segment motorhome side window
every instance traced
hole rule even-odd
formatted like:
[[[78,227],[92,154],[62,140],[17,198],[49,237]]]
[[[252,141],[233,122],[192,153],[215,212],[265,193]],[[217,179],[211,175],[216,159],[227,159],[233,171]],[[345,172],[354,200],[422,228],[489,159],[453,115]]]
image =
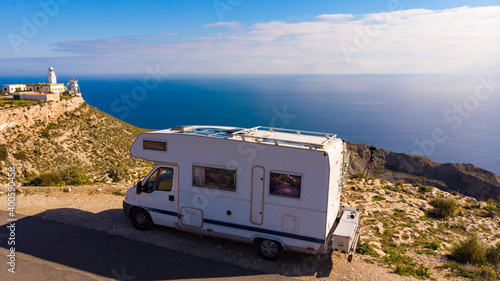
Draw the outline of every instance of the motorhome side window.
[[[193,165],[193,184],[194,186],[214,188],[223,190],[232,191],[236,191],[236,170],[219,168],[201,166]]]
[[[146,191],[151,192],[155,190],[166,191],[171,191],[172,189],[173,175],[173,169],[171,168],[162,167],[162,168],[157,169],[149,178],[146,183]]]
[[[301,175],[296,175],[284,173],[270,172],[270,187],[269,191],[271,195],[275,195],[288,197],[295,198],[300,198],[301,186]]]
[[[166,142],[164,141],[159,141],[143,140],[143,148],[146,149],[153,150],[166,151],[167,147]]]

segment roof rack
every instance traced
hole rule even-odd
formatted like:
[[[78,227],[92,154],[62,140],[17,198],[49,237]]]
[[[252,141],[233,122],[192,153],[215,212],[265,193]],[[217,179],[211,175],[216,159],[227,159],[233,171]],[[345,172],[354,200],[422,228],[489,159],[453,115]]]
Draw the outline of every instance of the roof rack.
[[[323,148],[323,147],[336,138],[337,134],[332,134],[298,130],[268,127],[258,126],[231,133],[234,135],[241,137],[244,142],[246,138],[251,138],[258,142],[274,142],[275,145],[284,144],[289,144],[305,146],[311,149]],[[293,135],[300,136],[302,137],[293,137]]]

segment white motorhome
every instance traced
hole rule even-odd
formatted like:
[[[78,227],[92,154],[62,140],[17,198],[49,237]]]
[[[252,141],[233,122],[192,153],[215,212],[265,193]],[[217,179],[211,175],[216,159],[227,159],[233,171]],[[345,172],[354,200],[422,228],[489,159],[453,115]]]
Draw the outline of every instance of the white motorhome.
[[[140,230],[148,230],[154,224],[172,227],[185,231],[256,244],[262,258],[273,260],[278,258],[284,250],[316,254],[326,254],[332,249],[349,253],[350,261],[358,242],[361,225],[359,209],[340,206],[341,192],[347,181],[348,156],[345,142],[332,134],[263,127],[245,128],[211,126],[185,126],[139,134],[130,151],[132,156],[155,162],[156,166],[145,178],[127,191],[123,204],[125,216],[131,219],[134,226]]]

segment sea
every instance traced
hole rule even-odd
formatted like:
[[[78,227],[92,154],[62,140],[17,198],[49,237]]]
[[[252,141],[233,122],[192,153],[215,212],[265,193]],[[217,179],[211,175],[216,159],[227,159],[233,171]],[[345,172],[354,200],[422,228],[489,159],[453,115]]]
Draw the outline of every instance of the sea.
[[[84,98],[87,103],[115,117],[139,127],[153,129],[163,129],[183,125],[222,125],[248,128],[262,126],[333,133],[341,138],[354,143],[365,143],[388,150],[425,156],[437,162],[470,163],[500,175],[500,76],[478,75],[180,75],[168,75],[146,74],[123,76],[76,76]],[[27,83],[45,81],[47,77],[0,77],[0,84],[15,83]],[[58,75],[59,81],[68,81],[70,76]]]

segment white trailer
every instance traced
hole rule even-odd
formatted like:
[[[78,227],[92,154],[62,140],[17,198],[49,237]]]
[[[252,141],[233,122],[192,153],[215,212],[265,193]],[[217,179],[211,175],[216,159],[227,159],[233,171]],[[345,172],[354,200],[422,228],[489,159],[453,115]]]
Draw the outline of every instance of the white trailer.
[[[358,241],[361,227],[359,209],[340,207],[340,197],[347,180],[348,157],[345,142],[332,134],[263,127],[257,127],[248,129],[232,127],[209,126],[185,126],[139,134],[130,151],[132,156],[155,162],[156,166],[145,178],[127,191],[123,204],[125,216],[131,219],[134,226],[140,230],[148,230],[154,224],[172,227],[185,231],[256,244],[262,258],[273,260],[278,258],[284,250],[315,254],[326,254],[332,249],[348,253],[350,261]]]

